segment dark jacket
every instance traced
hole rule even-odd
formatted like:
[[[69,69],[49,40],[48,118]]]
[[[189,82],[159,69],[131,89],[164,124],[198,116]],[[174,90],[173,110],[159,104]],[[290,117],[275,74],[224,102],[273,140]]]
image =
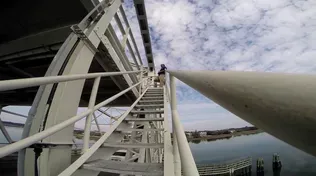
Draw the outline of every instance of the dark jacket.
[[[167,67],[166,66],[162,66],[159,72],[158,71],[158,75],[165,74],[165,72],[167,69]]]

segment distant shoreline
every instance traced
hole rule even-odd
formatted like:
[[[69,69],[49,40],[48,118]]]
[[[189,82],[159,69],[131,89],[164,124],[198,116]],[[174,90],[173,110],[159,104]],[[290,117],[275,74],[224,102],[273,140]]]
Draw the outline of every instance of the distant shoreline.
[[[245,131],[235,132],[228,134],[210,135],[202,136],[197,138],[191,137],[187,137],[188,142],[189,141],[200,140],[214,140],[223,139],[239,136],[245,135],[249,135],[256,134],[264,132],[263,131],[259,129],[255,130],[253,130]]]

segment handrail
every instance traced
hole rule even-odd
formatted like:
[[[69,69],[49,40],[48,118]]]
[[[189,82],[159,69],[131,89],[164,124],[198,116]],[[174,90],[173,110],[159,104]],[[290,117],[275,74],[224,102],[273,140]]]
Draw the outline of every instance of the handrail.
[[[111,102],[132,89],[142,83],[142,82],[146,80],[144,78],[143,80],[126,89],[115,95],[96,105],[91,109],[89,109],[83,112],[78,115],[72,117],[65,121],[51,127],[43,131],[26,138],[23,139],[14,143],[1,148],[0,149],[0,158],[8,155],[18,151],[31,145],[63,129],[81,119],[98,109]]]
[[[175,78],[174,76],[170,75],[170,88],[171,92],[170,93],[171,97],[171,101],[170,105],[171,105],[172,116],[172,120],[174,131],[174,142],[176,141],[178,144],[178,150],[180,155],[181,161],[181,167],[183,171],[183,175],[186,176],[199,176],[199,174],[192,154],[188,143],[182,126],[180,121],[179,116],[177,109],[176,91]],[[177,173],[177,169],[175,169],[176,174]]]
[[[84,79],[88,79],[100,77],[110,76],[114,76],[126,74],[130,74],[142,72],[140,71],[128,71],[126,72],[106,72],[100,73],[80,74],[71,75],[59,76],[50,76],[46,77],[30,78],[21,79],[9,80],[0,81],[0,91],[4,91],[18,89],[22,88],[31,87],[49,84],[62,82],[78,80]]]
[[[164,121],[163,127],[164,129],[163,135],[164,143],[164,174],[169,176],[175,176],[174,169],[174,160],[173,147],[171,142],[171,138],[169,128],[170,128],[168,120],[169,120],[168,117],[169,114],[167,106],[170,101],[166,94],[168,94],[168,88],[166,84],[164,87],[164,109],[163,107],[164,113],[164,117],[163,115]]]

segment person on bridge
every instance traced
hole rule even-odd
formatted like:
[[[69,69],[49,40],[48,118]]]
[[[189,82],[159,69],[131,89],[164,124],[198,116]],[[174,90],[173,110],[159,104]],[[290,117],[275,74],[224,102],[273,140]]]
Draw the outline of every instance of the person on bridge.
[[[165,73],[167,69],[167,67],[163,64],[161,64],[161,68],[159,72],[158,73],[160,83],[160,87],[163,87],[165,83]]]

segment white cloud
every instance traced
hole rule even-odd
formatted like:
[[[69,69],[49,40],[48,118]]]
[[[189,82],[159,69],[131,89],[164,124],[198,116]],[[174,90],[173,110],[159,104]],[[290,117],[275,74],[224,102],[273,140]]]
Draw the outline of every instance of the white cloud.
[[[229,70],[252,71],[285,72],[315,72],[316,68],[316,1],[312,0],[209,0],[180,0],[176,1],[162,0],[146,0],[146,7],[151,36],[154,59],[158,70],[160,64],[165,63],[169,69],[194,70]],[[208,107],[214,105],[201,105],[201,103],[210,103],[210,101],[181,82],[177,80],[177,96],[180,103],[190,105],[180,105],[179,110],[186,128],[193,126],[197,128],[217,128],[241,125],[245,122],[219,107]],[[126,0],[123,4],[144,63],[147,63],[137,20],[132,0]],[[180,106],[187,106],[185,109]]]
[[[176,1],[162,0],[146,0],[146,5],[148,20],[151,30],[152,46],[157,70],[161,63],[165,63],[169,69],[194,70],[229,70],[252,71],[283,72],[315,72],[316,68],[316,1],[312,0],[300,0],[296,1],[290,0],[220,0],[180,0]],[[198,120],[193,118],[189,118],[192,123],[183,122],[185,126],[194,124],[202,128],[214,123],[218,126],[235,125],[243,124],[243,121],[219,107],[215,107],[221,111],[221,115],[211,111],[208,112],[208,119]],[[197,103],[209,102],[206,98],[179,81],[177,81],[177,95],[180,102],[192,104]],[[133,26],[137,28],[131,28],[135,34],[139,31],[133,6],[129,6],[129,17],[132,21]],[[179,107],[179,112],[184,116],[191,113]],[[193,108],[189,108],[192,113],[199,113],[201,109]],[[139,35],[137,44],[141,44],[141,39]],[[131,4],[130,0],[126,4]]]
[[[234,115],[221,108],[216,104],[211,102],[207,103],[186,104],[182,104],[178,105],[178,109],[180,116],[181,121],[186,131],[187,130],[215,130],[228,128],[233,127],[238,127],[251,126],[250,124],[240,119]]]

